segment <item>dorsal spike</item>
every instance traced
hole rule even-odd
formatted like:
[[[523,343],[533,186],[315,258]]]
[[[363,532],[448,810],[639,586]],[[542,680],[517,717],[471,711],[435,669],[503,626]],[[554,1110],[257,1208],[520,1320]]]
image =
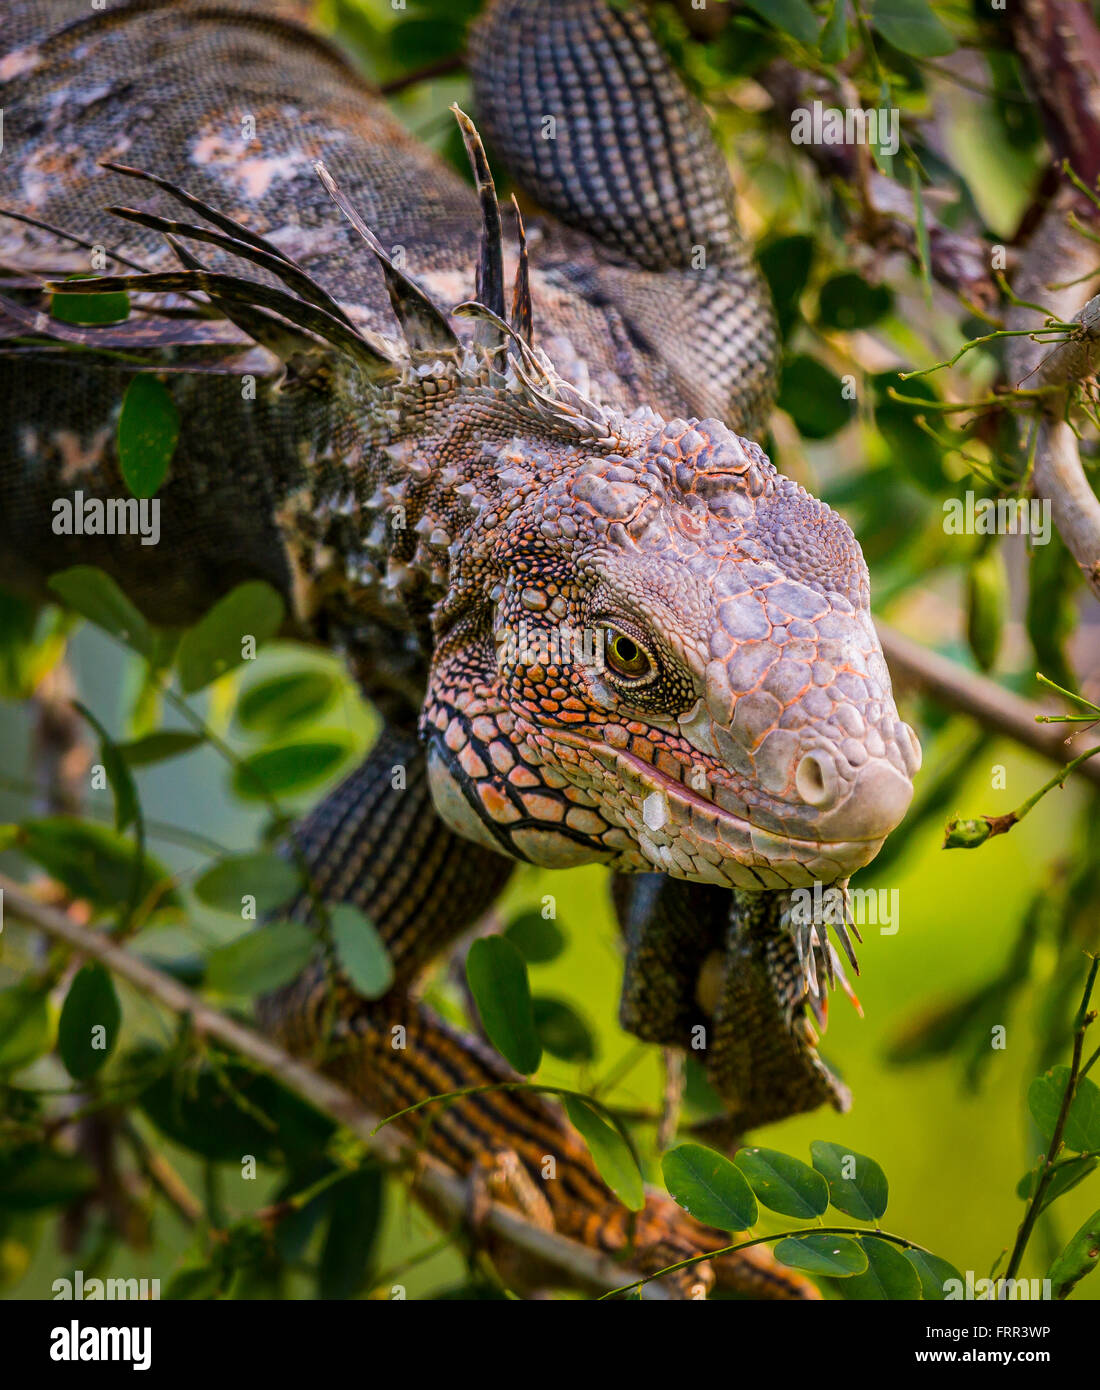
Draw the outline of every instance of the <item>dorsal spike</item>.
[[[516,216],[519,247],[519,253],[514,282],[510,324],[514,332],[529,346],[533,341],[533,320],[527,243],[523,218],[517,199],[513,193],[512,201]]]
[[[170,240],[181,237],[206,243],[259,266],[281,279],[287,287],[352,328],[354,324],[343,309],[310,275],[289,259],[221,231],[164,218],[140,210],[112,205],[105,210],[122,219],[159,232]]]
[[[476,299],[502,320],[506,314],[503,281],[503,236],[501,219],[493,178],[481,139],[471,118],[454,103],[451,108],[458,122],[472,167],[482,212],[482,231],[476,281]],[[490,351],[503,346],[505,341],[490,319],[478,323],[476,342]]]
[[[265,238],[169,180],[145,171],[109,160],[101,160],[99,166],[118,174],[154,185],[188,208],[233,237],[246,242],[273,255],[289,264],[294,264],[279,248]]]
[[[411,351],[429,353],[449,352],[458,349],[459,342],[444,313],[418,285],[396,265],[358,212],[340,189],[322,161],[316,160],[313,166],[331,198],[380,263],[391,303]]]
[[[281,318],[255,306],[232,302],[211,294],[210,301],[226,318],[259,344],[269,350],[284,363],[305,358],[318,359],[326,349],[325,344],[319,339],[290,324]],[[164,232],[165,239],[185,271],[208,273],[208,268],[170,233]]]
[[[208,294],[212,300],[225,300],[227,304],[269,310],[284,317],[293,325],[316,335],[355,360],[372,376],[392,371],[395,366],[382,344],[374,335],[351,328],[322,309],[295,298],[285,291],[227,274],[202,270],[187,270],[178,272],[96,277],[80,280],[80,293],[147,292],[151,293],[199,291]],[[53,292],[72,292],[72,282],[46,282],[45,288]]]

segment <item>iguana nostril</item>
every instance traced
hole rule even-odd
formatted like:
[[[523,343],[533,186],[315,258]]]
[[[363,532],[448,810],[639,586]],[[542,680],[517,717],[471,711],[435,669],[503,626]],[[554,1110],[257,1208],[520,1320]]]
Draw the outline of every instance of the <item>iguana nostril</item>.
[[[838,785],[838,779],[835,766],[830,758],[822,752],[812,752],[806,754],[800,761],[796,770],[795,779],[796,790],[804,802],[815,807],[829,806],[835,799]]]

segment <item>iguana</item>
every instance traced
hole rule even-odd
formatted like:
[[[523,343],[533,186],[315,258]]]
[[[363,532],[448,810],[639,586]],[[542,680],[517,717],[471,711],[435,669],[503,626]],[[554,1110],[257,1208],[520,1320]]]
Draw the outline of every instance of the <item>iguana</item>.
[[[3,20],[0,256],[6,353],[0,360],[0,584],[41,594],[51,573],[78,562],[100,565],[159,624],[187,624],[238,581],[264,578],[286,597],[290,633],[340,650],[386,725],[366,760],[295,832],[317,892],[364,908],[388,944],[397,982],[376,1004],[315,972],[260,1004],[262,1024],[293,1049],[312,1052],[326,1020],[336,1024],[329,1069],[387,1115],[427,1096],[513,1075],[492,1050],[435,1017],[415,997],[419,972],[485,915],[518,861],[554,868],[597,861],[612,869],[627,955],[621,1021],[641,1037],[681,1049],[700,1023],[710,1032],[706,1067],[738,1130],[846,1096],[817,1055],[811,1019],[841,963],[822,926],[792,921],[791,891],[814,883],[839,884],[872,857],[908,807],[920,747],[898,715],[869,611],[867,568],[847,523],[775,469],[754,441],[774,395],[778,342],[768,294],[738,225],[732,184],[705,117],[637,12],[592,0],[491,0],[471,31],[469,55],[480,127],[535,215],[501,214],[478,128],[459,111],[474,187],[408,136],[339,51],[300,24],[299,6],[238,0],[14,1]],[[650,1270],[724,1242],[656,1193],[636,1218],[615,1201],[556,1105],[529,1091],[493,1091],[438,1109],[425,1141],[438,1157],[517,1202],[535,1219]],[[133,371],[158,369],[178,404],[182,429],[162,499],[161,543],[54,535],[48,518],[59,495],[123,496],[114,436],[118,404]],[[81,328],[51,319],[43,285],[107,269],[81,291],[128,291],[139,308],[117,325]],[[757,1296],[813,1297],[814,1288],[755,1247],[703,1271]]]

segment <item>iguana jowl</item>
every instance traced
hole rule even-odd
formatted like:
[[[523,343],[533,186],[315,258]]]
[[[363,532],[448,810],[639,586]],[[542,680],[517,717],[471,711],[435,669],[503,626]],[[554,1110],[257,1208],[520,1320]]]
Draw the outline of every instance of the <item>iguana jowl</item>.
[[[488,909],[517,859],[554,868],[597,860],[626,875],[615,892],[628,948],[622,1020],[642,1037],[679,1047],[700,1019],[713,1025],[707,1068],[741,1128],[844,1096],[813,1050],[804,969],[832,977],[836,954],[821,934],[788,929],[789,889],[845,879],[870,859],[906,810],[920,750],[897,714],[869,611],[866,567],[847,524],[774,468],[746,433],[759,426],[774,386],[776,339],[766,292],[738,230],[728,173],[698,109],[638,17],[592,0],[495,0],[475,28],[470,52],[481,120],[518,182],[549,214],[503,230],[480,139],[461,114],[477,193],[405,135],[339,56],[277,9],[241,0],[120,3],[90,14],[83,0],[16,4],[4,31],[0,204],[24,218],[0,222],[5,334],[20,341],[0,362],[0,581],[40,592],[49,573],[77,562],[100,564],[159,622],[186,622],[241,578],[266,578],[286,594],[298,634],[341,648],[389,727],[365,763],[296,832],[319,891],[365,908],[390,946],[398,983],[377,1005],[339,991],[334,1069],[381,1110],[507,1074],[496,1054],[436,1020],[408,995],[417,972]],[[554,1106],[529,1093],[493,1093],[441,1110],[428,1143],[464,1173],[494,1152],[516,1155],[511,1188],[539,1220],[653,1268],[715,1240],[656,1196],[633,1227]],[[112,420],[131,368],[106,355],[61,361],[63,342],[146,353],[169,377],[183,419],[155,557],[133,537],[96,544],[52,534],[50,502],[77,487],[104,497],[120,491]],[[33,281],[89,269],[87,246],[105,247],[113,275],[83,289],[128,287],[149,310],[113,327],[76,329],[45,318]],[[325,1011],[320,975],[263,1002],[263,1020],[293,1047],[312,1048]],[[720,1273],[750,1292],[798,1296],[809,1287],[756,1250],[721,1263]],[[241,399],[243,373],[259,378],[255,399]],[[542,1181],[545,1154],[558,1155],[557,1179]],[[409,1030],[404,1050],[390,1046],[396,1023]],[[392,787],[393,764],[407,767],[406,789]]]

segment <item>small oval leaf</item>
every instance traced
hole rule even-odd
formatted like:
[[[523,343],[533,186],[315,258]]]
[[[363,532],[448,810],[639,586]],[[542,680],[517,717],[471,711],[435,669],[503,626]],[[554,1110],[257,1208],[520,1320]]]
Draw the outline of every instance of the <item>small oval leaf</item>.
[[[532,1003],[536,1029],[544,1050],[559,1059],[579,1065],[592,1062],[597,1054],[596,1040],[588,1024],[572,1006],[561,1000],[544,996],[534,996]]]
[[[353,750],[353,739],[341,731],[260,750],[242,759],[234,770],[232,783],[235,794],[245,800],[262,800],[266,796],[296,795],[319,784],[335,773]]]
[[[744,1174],[761,1204],[782,1214],[809,1219],[823,1214],[829,1205],[829,1188],[821,1174],[799,1160],[775,1150],[755,1146],[738,1150],[734,1158],[736,1165]]]
[[[91,963],[81,968],[74,977],[62,1008],[58,1028],[58,1049],[65,1067],[76,1080],[85,1080],[95,1074],[108,1058],[117,1041],[121,1019],[121,1010],[113,982],[107,970],[99,963]]]
[[[1067,1148],[1076,1152],[1084,1152],[1100,1149],[1100,1089],[1087,1076],[1078,1079],[1076,1094],[1068,1113],[1062,1137]],[[1039,1131],[1048,1142],[1052,1139],[1071,1072],[1068,1067],[1059,1064],[1031,1082],[1028,1093],[1028,1105]]]
[[[305,969],[317,945],[317,938],[303,925],[295,921],[266,925],[214,950],[208,958],[206,982],[210,988],[225,994],[261,994],[287,984]]]
[[[914,57],[926,59],[945,55],[954,51],[956,44],[951,32],[942,24],[926,0],[876,0],[870,17],[875,29],[891,44],[902,52]]]
[[[961,1288],[964,1284],[962,1276],[956,1268],[944,1259],[926,1251],[906,1248],[900,1252],[916,1270],[921,1286],[921,1296],[924,1301],[944,1301],[946,1297],[945,1287],[948,1281],[956,1280]]]
[[[298,868],[290,861],[277,854],[258,852],[225,857],[204,871],[194,883],[194,894],[207,906],[239,916],[243,916],[245,907],[252,909],[255,917],[260,917],[282,906],[302,890],[302,879]],[[254,899],[254,903],[243,903],[246,898]]]
[[[787,1237],[777,1243],[774,1252],[777,1259],[785,1265],[808,1273],[838,1278],[847,1278],[864,1272],[868,1266],[867,1256],[856,1240],[840,1235],[817,1232],[801,1236]]]
[[[818,301],[820,321],[825,327],[842,331],[851,331],[871,326],[889,312],[893,303],[893,295],[885,285],[873,285],[854,272],[843,272],[830,278],[821,288]]]
[[[118,323],[127,320],[130,310],[128,294],[124,291],[112,293],[92,294],[80,293],[75,287],[73,292],[58,291],[51,294],[49,312],[52,317],[62,322],[77,325],[98,325]],[[79,282],[74,280],[74,287]]]
[[[332,704],[339,689],[337,681],[325,671],[308,670],[281,674],[256,683],[240,694],[236,710],[236,718],[241,727],[252,733],[272,737],[281,736],[285,731],[316,718]]]
[[[156,377],[147,373],[138,373],[131,380],[124,395],[117,430],[117,441],[120,470],[131,494],[138,498],[152,498],[164,482],[176,447],[180,422],[179,412],[168,388]]]
[[[629,1210],[640,1211],[645,1207],[645,1192],[641,1173],[629,1146],[619,1130],[605,1120],[588,1100],[578,1096],[566,1096],[565,1107],[570,1121],[583,1137],[602,1177],[607,1184]]]
[[[542,1048],[535,1025],[526,964],[515,946],[501,936],[491,936],[474,940],[467,955],[466,968],[467,979],[483,1025],[490,1042],[520,1073],[530,1074],[537,1070],[541,1060]]]
[[[662,1171],[667,1189],[676,1202],[699,1221],[729,1231],[746,1230],[755,1224],[758,1216],[757,1203],[749,1183],[736,1165],[716,1151],[694,1143],[686,1143],[667,1151],[662,1158]]]
[[[145,620],[111,577],[95,567],[80,565],[56,573],[47,580],[48,587],[70,608],[92,623],[117,637],[127,645],[146,656],[152,653],[154,642],[153,634]]]
[[[892,1244],[874,1236],[860,1236],[858,1242],[867,1258],[868,1266],[865,1272],[851,1277],[840,1288],[845,1299],[882,1301],[917,1300],[921,1299],[922,1281],[915,1266]]]
[[[193,693],[241,664],[280,629],[284,614],[284,606],[280,595],[265,581],[248,581],[239,585],[221,599],[193,626],[182,635],[176,657],[176,662],[181,688],[187,693]]]
[[[390,989],[394,980],[394,968],[387,948],[373,923],[353,904],[341,904],[330,908],[329,916],[332,940],[341,968],[361,995],[372,1000],[380,998]]]
[[[813,1167],[827,1180],[832,1205],[846,1214],[863,1221],[879,1220],[885,1212],[888,1201],[888,1183],[882,1168],[872,1159],[849,1150],[845,1146],[824,1141],[814,1141],[811,1145]]]
[[[151,765],[186,754],[205,742],[204,734],[180,730],[160,730],[136,739],[117,744],[119,752],[131,768]]]
[[[519,914],[510,921],[503,935],[516,946],[528,964],[544,964],[556,959],[565,948],[565,936],[555,920],[544,918],[540,911],[533,909]]]

